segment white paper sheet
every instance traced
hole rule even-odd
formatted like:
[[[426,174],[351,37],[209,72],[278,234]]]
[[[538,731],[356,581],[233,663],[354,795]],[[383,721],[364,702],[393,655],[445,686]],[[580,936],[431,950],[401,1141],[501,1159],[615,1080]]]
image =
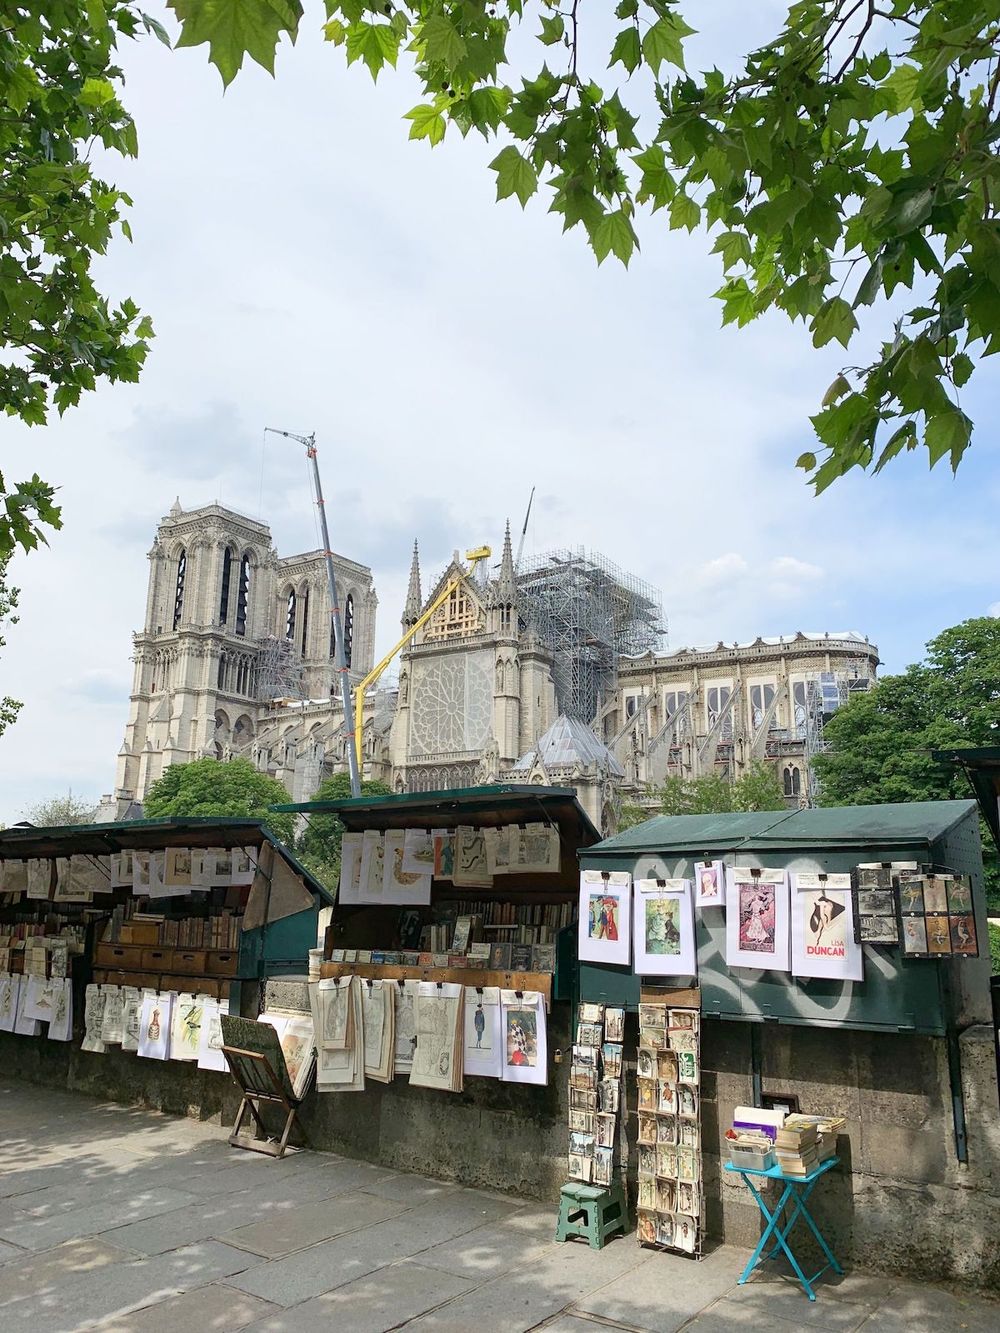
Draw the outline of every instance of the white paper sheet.
[[[790,971],[789,929],[789,901],[787,875],[783,869],[761,869],[756,876],[748,868],[729,868],[727,878],[726,931],[726,966],[764,970]]]
[[[213,997],[205,996],[203,1000],[202,1022],[199,1032],[199,1046],[197,1063],[199,1068],[224,1073],[229,1068],[222,1050],[223,1040],[221,1025],[221,1015],[229,1013],[229,1000],[217,1000]]]
[[[14,1032],[20,1035],[35,1036],[41,1034],[42,1026],[39,1020],[29,1018],[25,1012],[30,978],[24,977],[18,991],[17,1006],[14,1027]]]
[[[384,842],[383,901],[388,904],[399,905],[429,905],[431,900],[431,872],[407,872],[403,867],[406,830],[393,829],[386,832]]]
[[[27,889],[27,866],[25,861],[13,860],[2,860],[0,864],[0,893],[19,894],[25,893]]]
[[[122,1051],[136,1053],[138,1049],[142,998],[142,993],[138,988],[130,987],[123,987],[122,1038]]]
[[[118,985],[102,985],[103,1007],[101,1026],[101,1039],[104,1044],[121,1044],[123,1037],[124,1011],[124,994]]]
[[[502,1077],[504,1061],[503,1029],[499,987],[477,987],[465,987],[464,1026],[464,1071],[466,1075],[480,1076],[498,1079]]]
[[[852,879],[850,873],[825,875],[797,873],[791,875],[791,912],[792,974],[801,977],[816,977],[861,982],[864,974],[863,952],[860,944],[855,941]]]
[[[362,836],[362,849],[359,874],[358,902],[371,904],[382,903],[384,872],[384,844],[382,834],[377,830],[365,829]]]
[[[105,998],[101,987],[93,983],[86,986],[85,997],[84,1020],[85,1033],[81,1045],[82,1050],[94,1053],[104,1053],[106,1048],[101,1036]]]
[[[634,942],[634,972],[640,975],[692,977],[697,975],[697,952],[691,882],[687,879],[637,880],[633,906]]]
[[[341,861],[339,891],[339,901],[343,904],[356,904],[362,902],[360,878],[363,836],[361,832],[348,831],[343,834],[341,844]]]
[[[172,1009],[170,1047],[170,1059],[195,1063],[198,1059],[200,1046],[200,1031],[203,1019],[205,997],[188,993],[179,993]]]
[[[48,859],[32,858],[27,861],[26,870],[26,898],[36,900],[49,899],[53,862]]]
[[[140,1020],[139,1052],[140,1057],[162,1060],[169,1059],[170,1034],[174,993],[170,992],[147,992],[143,996]]]
[[[502,1032],[504,1047],[503,1081],[518,1083],[544,1085],[548,1083],[546,1014],[543,995],[536,992],[525,992],[520,995],[510,990],[501,990]]]
[[[697,862],[694,866],[694,881],[695,903],[699,908],[712,907],[724,907],[726,899],[725,865],[722,859],[704,862]]]
[[[585,869],[580,876],[580,892],[578,938],[578,955],[580,959],[628,966],[630,961],[631,945],[631,875],[624,871],[603,872]]]
[[[72,982],[69,977],[55,979],[51,984],[55,987],[53,1011],[49,1021],[48,1032],[49,1039],[59,1041],[70,1041],[72,1037],[73,1009],[72,998]]]
[[[21,975],[6,973],[0,974],[0,1031],[13,1032],[15,1024]]]
[[[408,873],[413,873],[432,876],[434,864],[434,847],[432,830],[410,828],[405,830],[403,864],[403,870]]]

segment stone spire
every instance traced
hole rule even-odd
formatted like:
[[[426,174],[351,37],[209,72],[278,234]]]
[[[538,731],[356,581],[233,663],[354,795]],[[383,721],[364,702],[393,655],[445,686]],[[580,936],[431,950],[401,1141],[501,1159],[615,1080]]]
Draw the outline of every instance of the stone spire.
[[[502,603],[515,603],[517,590],[511,540],[509,519],[506,524],[504,542],[499,576],[497,586],[497,600]]]
[[[407,594],[402,621],[404,630],[410,628],[420,616],[423,602],[421,588],[418,544],[415,539],[414,544]]]

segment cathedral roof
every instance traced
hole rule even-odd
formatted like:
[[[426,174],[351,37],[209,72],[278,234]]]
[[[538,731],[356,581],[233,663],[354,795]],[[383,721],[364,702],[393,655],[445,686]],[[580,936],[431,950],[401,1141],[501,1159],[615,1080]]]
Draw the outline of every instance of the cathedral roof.
[[[548,768],[570,767],[576,764],[587,766],[594,765],[615,776],[624,777],[624,771],[610,750],[597,737],[585,723],[578,719],[560,715],[538,742],[537,748],[520,757],[514,767],[514,771],[529,771],[537,758]]]

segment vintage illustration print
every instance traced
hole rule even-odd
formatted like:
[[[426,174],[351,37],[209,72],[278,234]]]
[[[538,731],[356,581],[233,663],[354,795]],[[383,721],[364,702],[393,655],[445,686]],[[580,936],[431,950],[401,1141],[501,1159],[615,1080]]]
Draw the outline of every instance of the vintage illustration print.
[[[506,1009],[505,1013],[506,1021],[506,1061],[509,1066],[516,1067],[521,1066],[534,1067],[537,1062],[537,1012],[529,1009]]]
[[[740,883],[738,897],[739,925],[739,948],[745,952],[771,954],[775,953],[775,889],[771,884]]]
[[[952,947],[954,953],[966,955],[978,955],[978,946],[975,919],[974,914],[955,915],[950,918]]]
[[[928,952],[927,942],[926,919],[923,915],[909,915],[903,917],[903,948],[905,953],[912,954],[924,954]]]
[[[682,901],[679,897],[661,898],[645,896],[642,901],[642,908],[645,914],[645,947],[647,954],[676,956],[680,954],[681,934],[680,916]]]

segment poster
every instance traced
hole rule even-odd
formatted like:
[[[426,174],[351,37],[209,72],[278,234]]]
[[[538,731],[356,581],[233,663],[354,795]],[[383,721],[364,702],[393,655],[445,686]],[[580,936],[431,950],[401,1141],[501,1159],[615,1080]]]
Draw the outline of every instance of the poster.
[[[720,907],[725,905],[725,869],[724,862],[720,860],[695,863],[694,874],[695,904],[699,907]]]
[[[409,828],[404,830],[403,871],[430,876],[434,869],[434,842],[432,830]]]
[[[633,970],[640,975],[689,977],[697,975],[697,953],[691,882],[687,879],[637,880],[633,906],[634,952]]]
[[[863,951],[855,936],[852,879],[850,873],[834,874],[795,873],[791,877],[791,914],[792,974],[801,977],[816,977],[858,982],[863,981]]]
[[[539,993],[502,990],[501,996],[503,1055],[503,1081],[544,1085],[548,1083],[546,1015],[543,996]]]
[[[581,870],[578,935],[578,955],[581,960],[629,965],[631,953],[631,875],[622,871],[608,872]]]
[[[391,829],[386,831],[384,840],[383,901],[388,904],[401,905],[429,905],[431,900],[431,870],[407,871],[404,867],[405,841],[408,830]]]
[[[5,860],[0,862],[0,893],[15,894],[25,893],[27,889],[27,867],[25,861]]]
[[[204,996],[181,992],[177,997],[173,1007],[171,1023],[170,1058],[175,1060],[195,1062],[198,1058],[200,1045],[200,1032],[204,1011]]]
[[[726,913],[726,961],[728,966],[754,969],[788,971],[790,966],[789,939],[789,902],[786,872],[782,869],[760,869],[755,871],[744,867],[729,869],[727,888]]]
[[[500,1079],[503,1073],[504,1051],[499,988],[466,986],[465,991],[464,1034],[464,1072],[468,1075],[475,1075]]]
[[[229,1067],[222,1051],[223,1041],[220,1015],[229,1013],[229,1002],[224,999],[220,1001],[206,995],[202,1000],[202,1017],[200,1026],[197,1063],[199,1068],[225,1073]]]
[[[347,831],[342,835],[339,892],[339,900],[341,904],[356,904],[362,901],[360,879],[362,851],[362,833],[358,831]]]
[[[382,835],[378,830],[365,829],[362,836],[357,902],[362,903],[374,904],[382,902],[384,874],[384,844]]]

